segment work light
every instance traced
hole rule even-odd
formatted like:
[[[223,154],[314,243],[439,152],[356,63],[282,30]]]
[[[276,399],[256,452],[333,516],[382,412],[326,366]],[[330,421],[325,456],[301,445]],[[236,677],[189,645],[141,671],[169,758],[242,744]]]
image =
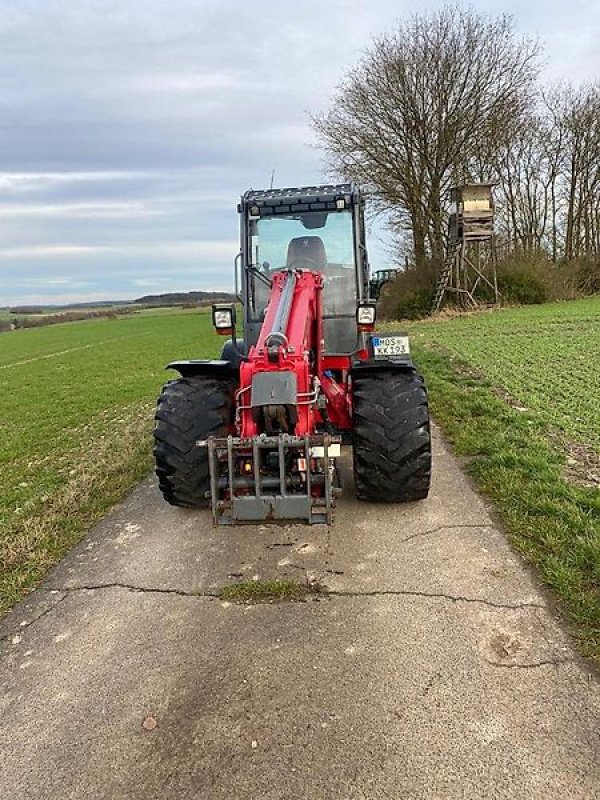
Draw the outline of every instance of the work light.
[[[225,335],[230,335],[235,324],[235,307],[230,305],[212,305],[212,314],[213,324],[218,334]]]
[[[358,330],[362,332],[367,331],[372,331],[374,328],[376,317],[376,301],[366,300],[368,301],[360,301],[357,306],[356,317]]]

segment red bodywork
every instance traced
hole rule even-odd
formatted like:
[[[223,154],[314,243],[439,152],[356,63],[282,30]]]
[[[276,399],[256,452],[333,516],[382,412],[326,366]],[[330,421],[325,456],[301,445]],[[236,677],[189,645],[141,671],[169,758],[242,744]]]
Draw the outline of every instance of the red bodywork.
[[[323,422],[323,412],[319,410],[316,400],[320,390],[327,400],[328,421],[339,430],[351,430],[351,403],[348,376],[351,363],[351,355],[327,356],[324,351],[322,302],[323,277],[320,273],[307,270],[294,270],[296,281],[285,333],[287,342],[275,348],[267,346],[267,340],[273,329],[289,272],[279,272],[273,276],[271,293],[258,341],[249,351],[248,360],[240,366],[240,388],[237,394],[238,422],[238,436],[249,438],[261,433],[250,409],[250,394],[254,376],[261,372],[294,372],[297,382],[297,422],[294,430],[288,432],[301,436],[315,433],[319,424]],[[365,358],[367,354],[360,351],[354,357]]]

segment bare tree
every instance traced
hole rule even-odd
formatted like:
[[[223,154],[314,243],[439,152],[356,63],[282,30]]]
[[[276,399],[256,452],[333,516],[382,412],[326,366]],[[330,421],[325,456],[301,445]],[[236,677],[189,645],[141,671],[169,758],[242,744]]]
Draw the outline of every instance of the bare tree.
[[[555,231],[556,207],[556,188],[561,162],[560,137],[556,137],[556,130],[547,114],[534,112],[523,115],[516,131],[512,131],[491,157],[499,180],[499,191],[497,195],[499,228],[504,237],[509,251],[516,251],[528,256],[539,256],[547,251],[551,240],[554,255],[556,251]]]
[[[566,210],[564,256],[567,260],[584,255],[598,255],[600,251],[600,231],[598,227],[598,208],[600,204],[600,84],[596,82],[576,89],[566,86],[557,96],[561,124],[564,131],[564,145],[566,160],[564,175],[564,189],[566,196]]]
[[[490,19],[475,12],[450,6],[433,14],[417,14],[390,33],[377,38],[356,67],[350,71],[338,89],[330,110],[313,121],[327,154],[332,172],[373,186],[388,209],[391,205],[398,223],[411,231],[416,267],[422,267],[429,255],[438,262],[442,261],[445,241],[443,199],[449,186],[467,177],[482,162],[481,153],[490,154],[506,139],[506,132],[517,128],[517,121],[526,109],[537,74],[538,46],[530,40],[515,38],[510,17]]]

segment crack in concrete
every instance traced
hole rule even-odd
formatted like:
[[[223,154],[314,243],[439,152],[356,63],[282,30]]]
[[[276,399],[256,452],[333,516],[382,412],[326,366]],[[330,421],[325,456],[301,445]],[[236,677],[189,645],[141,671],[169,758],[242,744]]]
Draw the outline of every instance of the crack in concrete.
[[[297,539],[290,542],[274,542],[265,544],[265,549],[269,549],[268,550],[280,547],[291,547],[297,543]]]
[[[116,589],[120,588],[129,591],[143,593],[155,593],[188,597],[219,599],[220,595],[218,592],[200,591],[191,591],[176,589],[137,586],[120,582],[111,583],[65,587],[60,590],[69,593],[109,589]]]
[[[51,612],[72,593],[87,591],[119,589],[140,593],[173,595],[177,596],[201,599],[220,599],[220,592],[214,591],[190,591],[181,589],[169,588],[146,587],[120,582],[72,586],[45,590],[62,593],[61,597],[36,617],[27,623],[0,636],[0,642],[5,641],[20,631],[25,630]],[[321,591],[315,594],[325,597],[370,597],[401,596],[445,600],[455,603],[462,602],[472,604],[479,604],[498,609],[506,610],[539,609],[546,610],[546,606],[536,603],[499,603],[489,600],[452,595],[444,593],[425,592],[413,590],[365,590],[349,591],[330,589],[325,586],[321,586]],[[305,578],[307,585],[315,585],[306,571]],[[529,665],[504,665],[487,662],[493,665],[504,667]],[[294,565],[297,569],[303,569],[297,565]]]
[[[326,536],[325,551],[325,566],[329,565],[330,558],[334,555],[331,545],[331,535],[332,533],[331,526],[327,526]]]
[[[62,597],[57,598],[56,602],[51,605],[38,615],[25,624],[18,625],[19,627],[0,636],[0,643],[10,638],[13,637],[21,631],[25,631],[32,625],[53,611],[65,600],[68,595],[68,590],[58,590],[62,592]]]
[[[401,539],[399,543],[402,544],[410,541],[414,539],[437,533],[443,530],[462,529],[494,529],[494,524],[458,524],[454,525],[446,524],[444,525],[440,525],[433,529],[419,532],[412,535],[404,539]]]
[[[456,603],[461,602],[486,605],[495,608],[509,610],[518,609],[546,609],[544,605],[537,603],[500,603],[480,598],[474,598],[458,595],[452,595],[444,593],[425,592],[414,590],[361,590],[351,591],[330,589],[322,585],[320,595],[327,597],[365,597],[402,596],[438,599]],[[220,593],[208,591],[191,591],[176,589],[146,587],[118,582],[110,583],[80,586],[64,587],[60,590],[67,593],[73,592],[120,588],[129,591],[144,593],[155,593],[197,598],[220,599]]]
[[[494,608],[510,610],[517,609],[546,609],[545,605],[537,603],[525,602],[511,604],[509,603],[499,603],[485,599],[451,595],[443,593],[430,593],[413,590],[382,590],[362,591],[327,590],[323,593],[330,596],[351,597],[407,596],[447,600],[451,602],[461,602],[486,605]]]
[[[26,629],[56,609],[70,594],[87,591],[119,589],[140,593],[172,595],[200,599],[220,599],[220,593],[208,591],[189,591],[178,589],[144,587],[120,582],[74,586],[48,590],[61,593],[60,597],[41,613],[26,624],[6,633],[0,637],[0,644]],[[516,604],[500,603],[488,600],[451,595],[443,593],[430,593],[413,590],[392,590],[352,591],[330,590],[325,585],[314,596],[331,597],[367,597],[404,596],[445,600],[455,603],[462,602],[472,604],[479,604],[498,609],[507,610],[524,609],[545,610],[546,606],[534,603],[520,603]],[[502,668],[531,669],[549,665],[557,666],[564,663],[575,663],[573,659],[552,659],[526,664],[502,664],[485,659],[490,666]],[[306,580],[308,586],[309,578],[307,573]]]

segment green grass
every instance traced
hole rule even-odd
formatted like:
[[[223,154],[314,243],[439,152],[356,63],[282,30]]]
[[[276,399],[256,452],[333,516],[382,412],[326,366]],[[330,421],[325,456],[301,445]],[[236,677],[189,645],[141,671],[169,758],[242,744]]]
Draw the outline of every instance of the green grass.
[[[255,581],[250,580],[232,584],[223,588],[219,595],[221,599],[233,602],[250,604],[255,603],[268,603],[302,601],[310,594],[315,594],[320,591],[320,587],[309,584],[300,584],[294,581],[285,580]]]
[[[81,536],[86,528],[148,471],[151,465],[151,432],[155,400],[162,384],[175,374],[163,371],[167,362],[177,358],[210,357],[217,354],[222,344],[212,330],[209,315],[189,312],[92,320],[0,334],[0,500],[0,611],[12,606]]]
[[[453,318],[448,321],[415,327],[416,340],[443,347],[456,356],[462,357],[472,368],[480,370],[491,381],[502,387],[538,418],[543,420],[550,426],[600,453],[600,297],[583,300],[518,308]]]
[[[468,468],[483,492],[494,501],[515,547],[536,567],[544,583],[561,599],[564,612],[585,654],[600,659],[600,493],[592,481],[584,482],[595,470],[600,458],[600,298],[452,318],[410,326],[415,358],[427,378],[432,411],[459,454],[472,457]],[[569,454],[582,462],[566,470]]]
[[[135,308],[135,312],[137,315],[148,316],[160,316],[169,315],[174,313],[183,314],[211,314],[211,305],[195,308],[185,308],[173,306],[150,307],[146,308],[143,307]]]

